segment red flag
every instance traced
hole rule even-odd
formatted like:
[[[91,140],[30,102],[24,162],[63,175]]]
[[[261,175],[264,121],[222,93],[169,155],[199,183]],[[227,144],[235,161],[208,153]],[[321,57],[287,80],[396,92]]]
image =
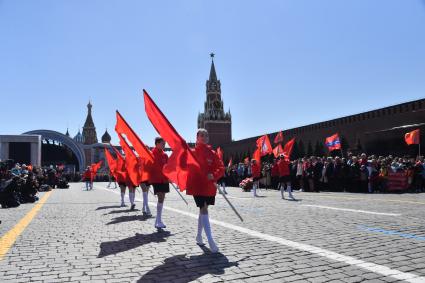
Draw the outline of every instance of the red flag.
[[[265,135],[257,139],[256,144],[257,144],[257,148],[261,150],[260,151],[261,156],[262,156],[273,153],[272,148],[268,135]]]
[[[338,149],[341,149],[341,144],[340,139],[338,133],[335,134],[331,136],[326,138],[325,143],[329,150],[330,151]]]
[[[254,153],[253,156],[253,160],[254,158],[257,162],[257,163],[260,167],[261,169],[261,152],[260,148],[257,148]]]
[[[116,168],[116,162],[117,162],[107,148],[105,146],[104,151],[105,149],[105,155],[109,168],[110,171],[113,175]]]
[[[186,142],[178,133],[154,102],[145,90],[143,90],[144,94],[145,110],[148,117],[154,127],[160,135],[169,145],[173,151],[167,163],[163,168],[163,174],[169,178],[172,182],[177,184],[181,191],[186,190],[189,176],[194,182],[194,179],[199,180],[199,183],[208,184],[207,176],[207,172],[201,172],[201,168]]]
[[[138,136],[128,124],[117,110],[116,112],[116,116],[117,120],[115,128],[115,131],[120,135],[126,134],[125,135],[128,140],[132,145],[134,149],[138,154],[141,158],[147,161],[153,162],[153,158],[152,154],[145,144],[144,144]]]
[[[405,141],[408,145],[415,144],[419,144],[420,142],[420,129],[416,129],[416,130],[409,132],[405,134]]]
[[[139,164],[137,158],[135,154],[121,134],[119,134],[120,144],[125,154],[125,165],[128,176],[134,186],[135,186],[139,185],[140,181],[140,176],[139,172],[140,172]]]
[[[114,176],[118,183],[119,182],[123,181],[124,183],[127,178],[127,174],[125,170],[125,160],[123,156],[121,154],[116,148],[112,146],[113,149],[116,154],[117,158],[116,161],[116,165],[114,175]]]
[[[283,154],[283,149],[280,143],[278,146],[277,146],[273,149],[273,153],[276,158],[281,154]]]
[[[275,137],[274,140],[274,144],[277,144],[283,142],[283,134],[281,130]]]
[[[291,140],[286,143],[283,149],[283,153],[287,159],[290,159],[290,157],[292,153],[293,147],[295,142],[295,138],[292,138]]]
[[[233,164],[232,158],[230,158],[229,162],[227,167],[231,167]]]
[[[93,182],[95,175],[96,177],[97,172],[100,168],[103,162],[102,160],[97,163],[95,163],[90,166],[91,168],[92,173],[91,176],[91,182]]]
[[[222,161],[223,159],[223,152],[221,148],[219,146],[217,149],[217,154]]]

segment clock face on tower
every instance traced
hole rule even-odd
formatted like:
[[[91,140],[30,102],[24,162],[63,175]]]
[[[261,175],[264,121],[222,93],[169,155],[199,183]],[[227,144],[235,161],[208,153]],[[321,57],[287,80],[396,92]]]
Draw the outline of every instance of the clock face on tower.
[[[220,101],[217,101],[217,100],[213,102],[214,108],[219,109],[221,105]]]

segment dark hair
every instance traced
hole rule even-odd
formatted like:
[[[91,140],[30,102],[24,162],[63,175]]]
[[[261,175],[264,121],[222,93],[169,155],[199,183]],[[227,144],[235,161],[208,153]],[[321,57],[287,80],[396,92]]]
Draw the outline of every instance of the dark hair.
[[[162,137],[156,137],[155,140],[155,145],[160,143],[165,141],[164,140]]]

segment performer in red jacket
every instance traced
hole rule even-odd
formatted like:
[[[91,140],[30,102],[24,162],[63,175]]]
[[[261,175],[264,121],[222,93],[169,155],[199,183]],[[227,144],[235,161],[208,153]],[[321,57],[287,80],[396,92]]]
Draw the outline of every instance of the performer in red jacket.
[[[92,170],[90,166],[87,166],[86,171],[85,169],[84,175],[83,175],[86,186],[86,190],[92,190],[93,186],[92,179],[92,174],[93,174]]]
[[[251,172],[253,180],[253,195],[254,197],[258,197],[256,191],[259,187],[259,181],[261,177],[261,169],[259,165],[258,166],[257,161],[256,159],[252,159],[251,162]]]
[[[282,198],[282,199],[286,199],[284,197],[284,190],[287,189],[288,193],[290,199],[294,200],[294,198],[292,194],[291,186],[290,169],[290,162],[283,154],[279,156],[278,164],[279,170],[279,185]]]
[[[155,147],[152,152],[154,158],[154,162],[150,165],[150,169],[149,183],[153,185],[154,190],[154,194],[157,195],[158,200],[157,205],[157,212],[155,224],[155,228],[160,229],[166,228],[162,221],[162,213],[163,205],[166,193],[169,193],[169,183],[168,178],[164,175],[162,171],[164,166],[168,160],[168,156],[164,153],[165,143],[164,139],[158,136],[155,140]]]
[[[212,237],[212,236],[208,213],[208,205],[215,205],[215,197],[217,189],[217,181],[224,175],[224,165],[218,156],[211,148],[208,144],[209,140],[209,136],[207,130],[203,129],[198,129],[196,140],[196,145],[194,150],[192,150],[197,161],[199,162],[201,174],[204,174],[208,177],[204,183],[201,179],[194,178],[189,180],[186,190],[187,195],[193,195],[196,204],[200,209],[198,220],[198,230],[196,238],[197,245],[203,246],[204,244],[202,238],[202,231],[204,228],[211,251],[215,253],[219,250]]]

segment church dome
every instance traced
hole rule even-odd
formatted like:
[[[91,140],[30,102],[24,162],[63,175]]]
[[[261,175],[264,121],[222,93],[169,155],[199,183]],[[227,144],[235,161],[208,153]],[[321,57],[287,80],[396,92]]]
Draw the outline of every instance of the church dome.
[[[77,134],[73,139],[77,142],[80,143],[84,143],[84,138],[80,131],[80,129]]]
[[[111,137],[107,130],[108,129],[106,129],[104,134],[102,135],[101,139],[102,143],[110,143],[111,139]]]

